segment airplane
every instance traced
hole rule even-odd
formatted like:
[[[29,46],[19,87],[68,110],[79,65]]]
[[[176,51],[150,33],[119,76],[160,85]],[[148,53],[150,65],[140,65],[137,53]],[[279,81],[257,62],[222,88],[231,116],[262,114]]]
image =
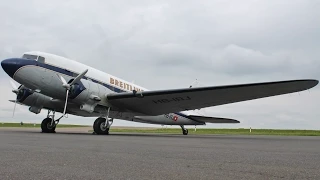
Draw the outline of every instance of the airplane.
[[[61,119],[68,114],[85,117],[97,117],[93,124],[94,134],[107,135],[114,119],[118,119],[144,123],[167,125],[180,125],[183,135],[187,135],[189,130],[185,128],[185,125],[204,125],[207,123],[241,123],[237,120],[225,118],[203,116],[198,114],[195,110],[203,108],[257,99],[302,91],[312,88],[318,84],[318,80],[310,79],[304,79],[270,82],[218,86],[192,87],[178,89],[160,90],[150,90],[98,70],[76,61],[56,55],[48,53],[36,51],[24,53],[21,57],[5,59],[1,63],[2,68],[12,79],[21,84],[19,87],[14,87],[13,92],[17,95],[15,100],[9,100],[15,103],[13,112],[14,114],[16,104],[29,106],[29,111],[36,114],[40,113],[42,109],[48,110],[47,117],[41,122],[41,129],[43,133],[54,133],[57,126]],[[55,118],[55,112],[63,113],[60,117]]]

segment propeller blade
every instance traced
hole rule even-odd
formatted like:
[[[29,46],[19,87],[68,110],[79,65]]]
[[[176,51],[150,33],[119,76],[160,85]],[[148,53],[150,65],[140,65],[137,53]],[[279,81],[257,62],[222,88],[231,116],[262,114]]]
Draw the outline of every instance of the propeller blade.
[[[19,90],[17,89],[13,89],[12,92],[16,94],[20,93],[19,92]]]
[[[20,90],[25,88],[25,86],[23,85],[21,85],[17,88]]]
[[[15,83],[11,80],[10,81],[11,85],[14,90],[18,89],[18,88]]]
[[[68,101],[69,90],[67,88],[66,94],[66,98],[64,108],[63,115],[65,115]]]
[[[85,76],[85,75],[88,71],[88,69],[86,69],[86,70],[77,76],[69,85],[71,86],[75,84],[76,83],[81,80],[81,78]]]
[[[14,117],[16,107],[17,101],[17,100],[16,98],[14,105],[13,113],[12,118]]]
[[[82,79],[80,78],[83,78],[88,71],[88,69],[85,70],[85,71],[80,74],[75,78],[68,84],[67,82],[61,75],[57,74],[57,75],[62,83],[63,83],[63,87],[67,88],[66,89],[66,96],[64,108],[63,113],[62,117],[63,116],[66,114],[67,105],[68,101],[69,91],[72,85],[73,85],[79,81]]]
[[[70,86],[67,82],[61,75],[57,74],[58,77],[62,83],[62,86],[66,88],[66,89],[70,89]]]
[[[66,81],[61,75],[57,74],[58,77],[63,84],[68,84]]]

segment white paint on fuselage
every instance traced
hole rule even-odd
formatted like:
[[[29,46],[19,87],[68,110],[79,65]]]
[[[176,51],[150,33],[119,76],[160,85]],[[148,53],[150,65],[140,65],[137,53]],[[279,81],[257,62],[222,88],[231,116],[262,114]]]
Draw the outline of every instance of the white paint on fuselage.
[[[88,74],[87,72],[86,76],[97,81],[114,86],[114,85],[110,84],[110,78],[116,79],[124,83],[131,85],[132,87],[136,87],[144,91],[147,91],[147,89],[137,85],[133,83],[131,83],[120,78],[116,77],[104,72],[86,65],[81,63],[74,60],[51,54],[43,52],[33,51],[29,52],[24,53],[26,54],[35,55],[44,57],[45,59],[45,63],[57,67],[64,69],[66,69],[72,72],[78,73],[78,74],[83,72],[84,70],[88,69]],[[127,89],[116,86],[116,87],[128,92],[129,92]]]

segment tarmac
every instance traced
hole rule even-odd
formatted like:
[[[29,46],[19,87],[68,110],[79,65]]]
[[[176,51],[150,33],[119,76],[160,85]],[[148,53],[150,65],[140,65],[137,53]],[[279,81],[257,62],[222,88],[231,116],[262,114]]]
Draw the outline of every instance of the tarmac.
[[[85,129],[63,128],[57,128],[57,133],[53,134],[40,133],[38,128],[0,128],[0,179],[140,179],[250,179],[320,179],[320,137],[299,137],[223,135],[191,135],[155,134],[115,133],[108,135],[93,135]]]

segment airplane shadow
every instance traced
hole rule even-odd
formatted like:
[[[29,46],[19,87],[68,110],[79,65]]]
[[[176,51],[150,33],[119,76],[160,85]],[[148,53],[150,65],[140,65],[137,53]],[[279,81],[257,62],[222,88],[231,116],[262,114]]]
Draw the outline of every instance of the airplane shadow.
[[[82,136],[86,136],[105,137],[105,138],[112,137],[130,137],[151,138],[170,138],[191,139],[229,139],[242,138],[240,139],[247,138],[242,136],[242,137],[235,135],[214,134],[209,135],[189,134],[190,135],[174,134],[154,133],[128,133],[116,132],[112,132],[111,131],[109,135],[99,135],[88,132],[74,132],[70,131],[70,132],[57,130],[57,132],[55,133],[42,133],[40,129],[36,129],[28,130],[18,129],[20,130],[9,130],[1,131],[0,129],[0,134],[2,133],[17,134],[36,134],[40,135],[41,134],[45,136],[63,135],[70,136],[75,136],[73,135]],[[246,137],[249,138],[254,138],[252,137]]]
[[[60,135],[75,136],[73,135],[82,136],[87,136],[106,137],[104,138],[113,137],[130,137],[151,138],[171,138],[192,139],[221,139],[225,140],[232,139],[242,139],[253,140],[270,139],[268,140],[275,139],[285,139],[289,140],[291,139],[302,138],[302,139],[305,137],[285,136],[278,136],[258,135],[239,135],[217,134],[205,134],[207,135],[192,134],[192,133],[188,135],[176,134],[153,133],[128,133],[116,132],[112,132],[111,131],[109,135],[98,135],[88,132],[75,132],[69,131],[71,132],[62,131],[61,133],[58,129],[56,133],[42,133],[41,130],[34,129],[30,130],[25,130],[21,129],[17,130],[14,129],[10,130],[1,130],[0,128],[0,134],[4,133],[13,134],[20,134],[24,133],[31,134],[56,135]]]
[[[188,134],[190,135],[174,134],[154,133],[128,133],[116,132],[112,132],[111,131],[109,135],[100,135],[94,134],[90,132],[75,132],[69,131],[71,132],[57,130],[57,132],[55,133],[42,133],[40,129],[18,129],[20,130],[13,129],[1,130],[0,128],[0,134],[2,133],[15,134],[33,134],[54,135],[65,135],[70,136],[75,135],[82,136],[86,136],[107,137],[136,137],[157,138],[184,138],[182,139],[191,138],[197,138],[195,139],[202,138],[213,138],[226,137],[227,135],[204,135]]]

